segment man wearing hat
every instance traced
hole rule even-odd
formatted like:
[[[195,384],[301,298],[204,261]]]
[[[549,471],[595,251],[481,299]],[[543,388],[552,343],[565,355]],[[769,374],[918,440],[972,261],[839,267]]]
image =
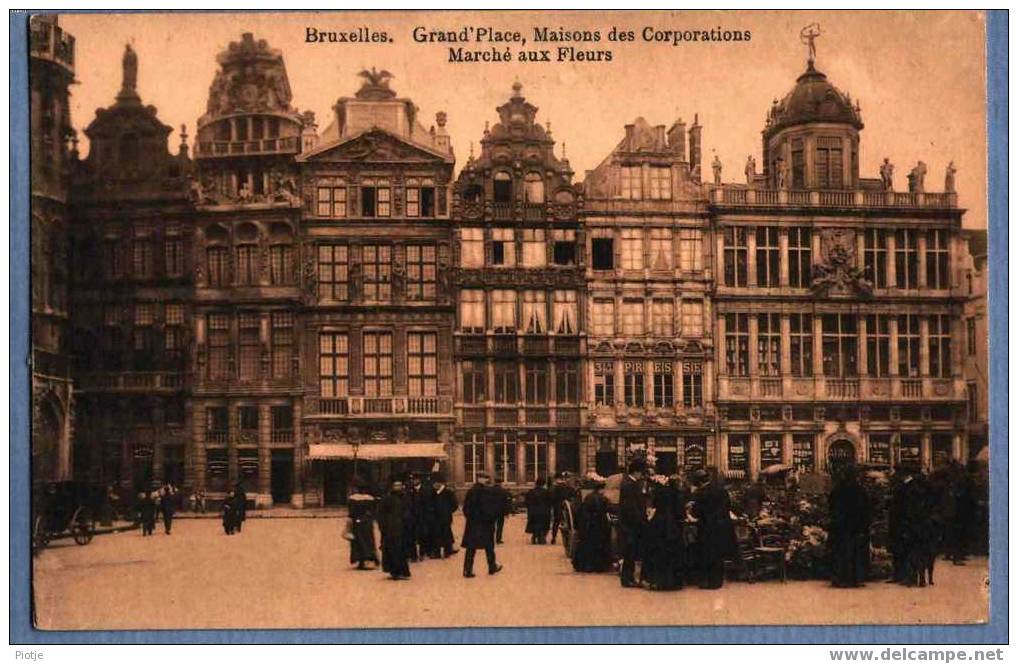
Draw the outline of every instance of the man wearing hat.
[[[413,536],[412,522],[404,490],[403,482],[399,479],[393,479],[389,494],[379,502],[376,516],[382,538],[382,568],[394,580],[405,580],[410,578],[410,571],[408,562]]]
[[[567,481],[567,473],[561,472],[555,476],[553,487],[551,488],[552,498],[552,513],[551,536],[551,543],[555,545],[558,531],[561,527],[563,516],[564,505],[572,496],[573,492]]]
[[[695,473],[692,479],[694,486],[692,513],[697,522],[698,538],[704,574],[700,587],[706,589],[718,589],[722,587],[724,579],[724,561],[735,557],[739,553],[734,526],[731,519],[731,504],[729,494],[713,477],[713,473],[700,470]]]
[[[463,572],[464,578],[474,578],[473,564],[476,551],[482,548],[485,552],[490,576],[502,570],[502,566],[496,563],[494,529],[496,520],[503,509],[498,496],[490,485],[491,479],[487,473],[479,473],[476,482],[467,493],[462,509],[467,520],[461,545],[466,549]]]
[[[627,473],[622,482],[620,489],[619,522],[619,540],[623,560],[621,568],[621,583],[623,587],[640,587],[635,578],[635,568],[639,555],[641,541],[646,523],[647,502],[644,490],[644,482],[647,470],[646,463],[637,459],[630,462]]]
[[[444,474],[437,472],[432,474],[432,483],[433,491],[430,498],[432,518],[430,523],[431,529],[428,555],[435,557],[448,557],[459,552],[454,547],[454,539],[452,531],[452,525],[453,515],[459,506],[455,493],[446,484]]]

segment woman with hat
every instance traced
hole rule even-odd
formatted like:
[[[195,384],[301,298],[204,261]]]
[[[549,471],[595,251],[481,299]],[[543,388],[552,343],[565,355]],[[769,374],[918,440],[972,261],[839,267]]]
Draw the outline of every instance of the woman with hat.
[[[704,576],[701,582],[701,589],[718,589],[723,586],[724,574],[724,561],[735,557],[739,552],[733,523],[730,516],[731,508],[730,498],[727,491],[712,479],[712,473],[701,470],[695,473],[693,477],[694,490],[692,504],[692,514],[697,523],[700,553]]]
[[[578,541],[573,560],[573,567],[577,572],[594,573],[606,572],[611,570],[614,559],[611,540],[612,528],[609,518],[609,502],[603,493],[605,482],[601,477],[589,478],[593,488],[583,501],[577,515]]]
[[[376,502],[374,496],[362,491],[359,483],[354,483],[352,492],[348,498],[349,521],[348,526],[350,533],[350,564],[356,564],[359,571],[367,569],[366,562],[372,562],[377,568],[378,558],[375,544],[374,529],[374,517]]]

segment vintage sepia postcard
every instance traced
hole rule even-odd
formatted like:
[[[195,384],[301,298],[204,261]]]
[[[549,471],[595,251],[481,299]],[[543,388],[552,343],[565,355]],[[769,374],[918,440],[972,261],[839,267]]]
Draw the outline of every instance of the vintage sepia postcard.
[[[979,11],[359,11],[34,14],[26,20],[30,144],[30,384],[31,517],[22,541],[31,548],[31,620],[37,630],[254,629],[803,625],[979,625],[990,620],[991,446],[989,360],[987,16]]]

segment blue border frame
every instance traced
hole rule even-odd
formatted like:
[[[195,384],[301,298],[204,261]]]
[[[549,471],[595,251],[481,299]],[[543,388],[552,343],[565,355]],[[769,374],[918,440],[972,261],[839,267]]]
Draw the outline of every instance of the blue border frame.
[[[1008,297],[1007,156],[1008,134],[1008,11],[987,11],[987,91],[990,284],[989,288],[990,374],[991,516],[991,619],[987,625],[923,626],[750,627],[663,627],[370,629],[288,630],[206,630],[46,632],[33,629],[31,622],[29,527],[29,449],[26,444],[10,445],[10,643],[15,644],[214,644],[311,643],[315,644],[530,643],[729,643],[748,644],[787,643],[835,644],[850,643],[999,644],[1008,642],[1008,415]],[[10,221],[10,441],[28,441],[30,380],[27,361],[29,350],[29,226],[29,149],[27,12],[10,13],[10,191]]]

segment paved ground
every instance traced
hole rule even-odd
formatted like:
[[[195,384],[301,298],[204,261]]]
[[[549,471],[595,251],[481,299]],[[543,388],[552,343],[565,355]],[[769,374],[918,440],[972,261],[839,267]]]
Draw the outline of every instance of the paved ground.
[[[412,567],[413,580],[395,583],[379,572],[351,570],[339,519],[250,519],[241,534],[227,538],[215,520],[201,519],[176,522],[172,534],[142,538],[139,531],[102,535],[85,548],[58,541],[35,560],[36,623],[44,629],[65,629],[444,626],[765,624],[896,623],[976,622],[987,618],[986,561],[978,558],[964,568],[939,563],[935,588],[913,589],[878,582],[856,590],[836,590],[821,582],[728,583],[722,591],[685,590],[665,593],[620,588],[617,576],[573,574],[560,546],[529,546],[523,531],[524,517],[515,516],[507,523],[506,544],[497,550],[505,571],[489,578],[481,555],[472,580],[461,577],[462,554],[448,560],[423,562]]]

